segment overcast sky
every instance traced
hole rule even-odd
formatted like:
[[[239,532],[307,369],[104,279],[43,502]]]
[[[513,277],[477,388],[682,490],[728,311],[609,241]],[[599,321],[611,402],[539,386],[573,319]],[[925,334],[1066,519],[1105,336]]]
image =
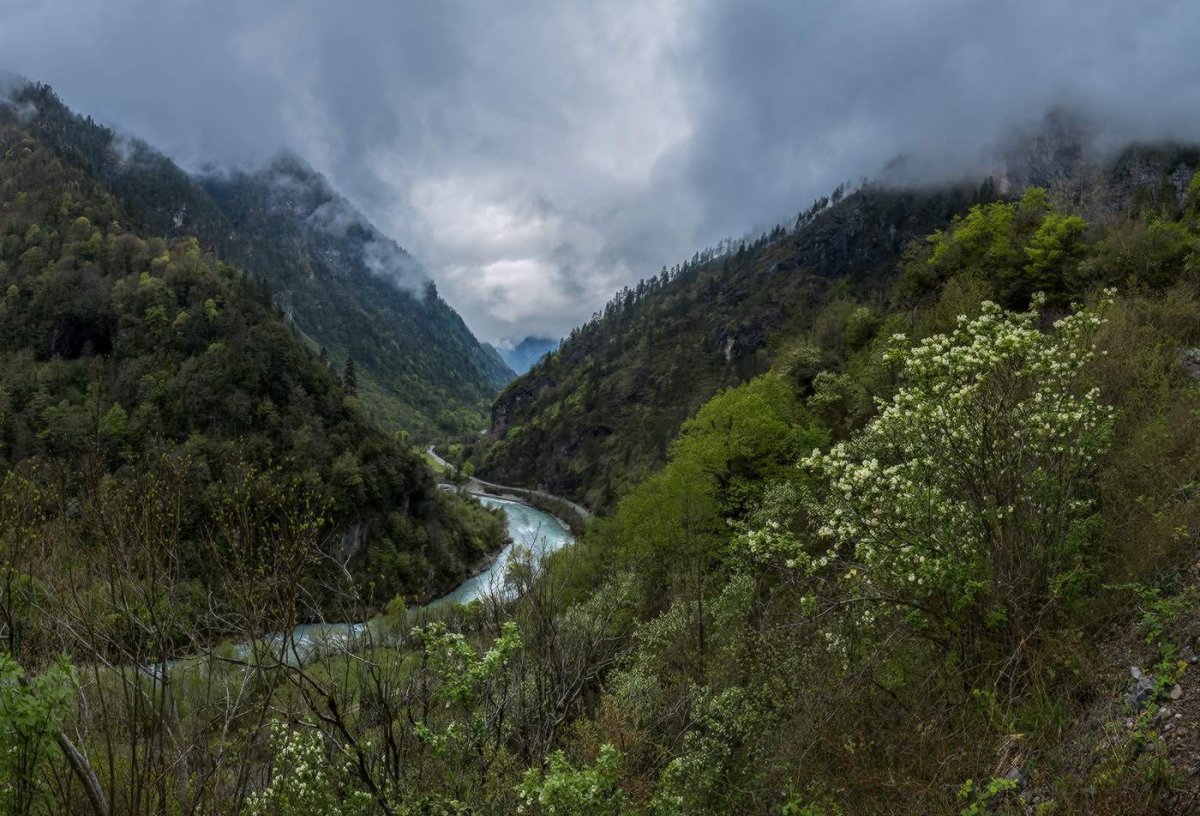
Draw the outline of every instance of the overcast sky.
[[[1200,140],[1200,8],[1194,0],[975,2],[968,0],[760,0],[555,3],[364,0],[0,0],[0,67],[49,83],[78,111],[144,138],[187,166],[260,164],[284,147],[306,158],[376,223],[424,262],[443,295],[485,341],[565,332],[599,308],[616,289],[719,239],[783,220],[841,181],[876,174],[885,162],[903,153],[927,173],[956,173],[985,156],[990,144],[1060,103],[1080,107],[1098,119],[1112,138],[1170,136]]]

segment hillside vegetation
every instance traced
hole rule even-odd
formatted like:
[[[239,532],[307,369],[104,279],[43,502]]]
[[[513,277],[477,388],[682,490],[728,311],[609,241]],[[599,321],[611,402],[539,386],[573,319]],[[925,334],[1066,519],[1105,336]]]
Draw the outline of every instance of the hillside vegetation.
[[[360,423],[351,398],[267,310],[265,298],[191,243],[127,239],[147,251],[125,272],[94,225],[121,217],[101,195],[79,224],[84,180],[14,128],[9,173],[37,161],[54,197],[5,187],[4,261],[23,315],[40,316],[22,357],[70,417],[99,417],[80,454],[60,451],[58,426],[11,400],[31,429],[0,493],[4,574],[0,590],[0,806],[15,814],[244,813],[256,816],[470,814],[805,814],[1037,814],[1122,816],[1195,813],[1200,805],[1200,327],[1200,178],[1193,150],[1137,148],[1100,172],[1077,162],[1045,186],[1000,183],[908,194],[866,188],[733,252],[704,257],[627,293],[507,392],[495,409],[499,434],[473,453],[501,472],[547,474],[610,511],[592,520],[575,545],[541,559],[532,541],[516,549],[501,597],[411,613],[400,600],[349,640],[298,654],[286,638],[255,637],[284,628],[314,592],[310,564],[327,562],[325,504],[306,487],[345,485],[338,459],[301,486],[256,472],[221,484],[200,543],[221,572],[224,604],[172,602],[191,584],[175,554],[193,552],[179,474],[107,440],[146,413],[166,426],[229,413],[226,403],[175,409],[194,365],[205,387],[190,400],[228,393],[202,376],[213,323],[250,314],[298,360],[270,382],[311,376],[311,389],[250,412],[246,449],[287,450],[347,422],[360,468],[371,444],[404,464],[412,458]],[[113,409],[108,370],[129,343],[153,331],[156,367],[182,356],[179,378],[139,376],[139,401]],[[168,664],[166,643],[198,625],[186,610],[200,609],[242,641]],[[117,457],[82,501],[41,476],[102,454]],[[565,439],[605,416],[604,445],[557,448],[564,468],[520,450]],[[206,470],[238,458],[221,424],[165,438],[180,463],[195,432],[221,446]],[[309,392],[334,401],[310,433],[281,436]],[[67,317],[47,318],[33,292],[67,273]],[[417,486],[395,524],[440,500]],[[223,353],[259,360],[228,331]],[[165,288],[186,308],[139,300]],[[622,409],[609,388],[647,395]],[[482,530],[487,517],[463,512],[461,526]],[[77,375],[74,392],[54,384],[58,371]],[[38,197],[37,221],[17,214]],[[198,331],[194,353],[176,350]]]
[[[892,290],[897,268],[912,243],[975,206],[1018,194],[1025,184],[1042,183],[1053,197],[1102,222],[1160,201],[1175,211],[1190,168],[1198,165],[1197,150],[1181,147],[1133,147],[1109,163],[1088,161],[1073,132],[1052,116],[1049,133],[1012,152],[1005,176],[978,184],[910,191],[870,183],[846,195],[842,188],[801,214],[793,228],[778,227],[755,240],[730,243],[704,253],[618,293],[590,322],[572,332],[559,349],[506,387],[493,406],[491,432],[482,443],[467,450],[484,478],[558,492],[601,510],[611,509],[622,494],[662,463],[681,423],[721,388],[738,384],[765,371],[802,336],[823,354],[805,363],[815,372],[828,364],[828,353],[841,353],[841,322],[851,322],[843,342],[858,343],[882,313],[900,305]]]
[[[500,482],[534,486],[566,495],[598,509],[611,509],[617,498],[662,463],[681,422],[720,389],[765,372],[779,350],[779,340],[811,324],[819,308],[837,292],[862,291],[893,270],[907,242],[934,229],[978,199],[969,188],[916,194],[865,187],[817,214],[795,231],[779,229],[717,257],[698,256],[618,294],[595,319],[572,332],[558,349],[512,383],[495,400],[490,437],[473,452],[483,476]]]
[[[403,429],[421,439],[482,427],[490,400],[512,374],[491,347],[478,342],[456,313],[437,294],[416,261],[333,191],[322,177],[295,157],[285,157],[256,172],[192,177],[146,144],[117,134],[71,112],[47,86],[30,84],[11,90],[12,107],[26,118],[25,125],[63,157],[113,193],[150,238],[197,237],[201,245],[260,281],[269,289],[276,303],[317,352],[322,347],[339,370],[353,357],[364,408],[389,429]]]
[[[1196,641],[1200,450],[1194,344],[1200,339],[1200,179],[1199,174],[1182,188],[1167,184],[1129,209],[1087,221],[1082,207],[1056,207],[1046,189],[1029,188],[1019,200],[979,205],[907,251],[886,312],[847,298],[827,304],[815,323],[826,331],[796,337],[765,374],[721,392],[684,423],[662,469],[635,486],[557,567],[564,584],[597,595],[624,593],[637,621],[622,666],[608,677],[571,752],[604,763],[599,744],[622,750],[613,785],[649,812],[918,813],[1184,813],[1197,807]]]
[[[443,301],[415,259],[372,227],[351,205],[331,190],[325,180],[297,159],[284,157],[257,173],[207,176],[201,182],[231,222],[240,245],[233,255],[241,266],[266,280],[293,324],[340,365],[350,356],[356,363],[363,402],[386,426],[405,429],[419,438],[479,430],[493,396],[514,376],[490,345],[479,343],[456,312]]]
[[[335,540],[325,548],[329,563],[312,565],[312,607],[327,600],[316,580],[347,565],[371,599],[384,602],[399,592],[422,598],[450,586],[504,536],[499,521],[439,492],[422,460],[364,417],[357,400],[282,320],[261,280],[248,278],[206,251],[195,238],[145,238],[120,202],[76,165],[63,160],[5,108],[0,110],[0,385],[0,468],[14,485],[20,481],[56,508],[42,507],[62,523],[82,523],[72,534],[86,539],[98,534],[88,508],[123,497],[136,503],[138,486],[169,476],[176,481],[175,535],[180,574],[198,593],[220,581],[224,564],[203,544],[213,522],[239,489],[299,493],[317,506]]]

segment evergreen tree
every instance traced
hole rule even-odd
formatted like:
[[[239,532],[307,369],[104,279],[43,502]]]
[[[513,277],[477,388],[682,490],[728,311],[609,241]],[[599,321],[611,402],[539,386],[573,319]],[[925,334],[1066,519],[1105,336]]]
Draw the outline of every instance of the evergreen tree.
[[[343,376],[343,385],[345,390],[349,396],[357,396],[358,390],[357,378],[355,364],[352,356],[348,355],[345,364]]]

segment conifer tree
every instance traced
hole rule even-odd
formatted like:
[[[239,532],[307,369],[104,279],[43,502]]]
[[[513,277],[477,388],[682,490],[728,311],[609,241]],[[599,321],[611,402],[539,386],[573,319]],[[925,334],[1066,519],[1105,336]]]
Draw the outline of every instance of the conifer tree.
[[[348,355],[345,364],[343,376],[343,385],[345,390],[349,396],[357,396],[357,378],[355,364],[352,356]]]

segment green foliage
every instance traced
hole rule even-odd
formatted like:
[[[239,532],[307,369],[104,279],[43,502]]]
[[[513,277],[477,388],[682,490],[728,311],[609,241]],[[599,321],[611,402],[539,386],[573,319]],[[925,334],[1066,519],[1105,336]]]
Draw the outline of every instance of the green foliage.
[[[48,794],[45,784],[45,774],[58,752],[56,739],[73,703],[75,685],[73,669],[65,658],[60,658],[39,675],[30,678],[6,652],[0,652],[0,812],[17,815],[33,812],[36,806],[46,803]]]
[[[38,136],[41,120],[22,124],[6,109],[0,116],[0,177],[19,182],[24,204],[19,207],[13,185],[0,190],[0,290],[5,291],[6,317],[0,324],[0,470],[38,464],[45,479],[53,472],[65,506],[85,506],[103,478],[128,483],[166,458],[187,458],[191,485],[182,521],[188,552],[201,552],[205,530],[240,463],[279,474],[282,481],[300,480],[328,504],[329,531],[346,542],[322,542],[339,551],[373,605],[401,592],[420,599],[450,587],[504,538],[503,525],[489,513],[436,489],[421,459],[368,421],[329,371],[286,325],[258,284],[203,250],[196,238],[148,239],[126,225],[137,223],[123,204],[84,170],[77,155],[63,159]],[[186,558],[188,577],[209,581],[215,576],[202,557]]]
[[[928,249],[922,253],[915,248],[910,250],[900,283],[901,290],[911,297],[930,291],[954,272],[970,269],[990,280],[994,280],[1014,267],[1020,261],[1020,253],[1013,240],[1013,227],[1018,206],[1010,202],[997,202],[973,206],[965,217],[956,218],[949,229],[936,232],[928,237]]]
[[[708,482],[724,516],[738,518],[758,499],[764,482],[782,478],[801,452],[826,444],[827,438],[798,401],[795,391],[775,376],[764,375],[736,388],[723,390],[707,402],[694,416],[683,423],[678,440],[673,445],[667,472],[678,468],[699,474]]]
[[[659,813],[766,810],[780,789],[807,791],[778,807],[818,801],[812,812],[871,812],[886,800],[897,813],[1026,808],[1011,780],[969,786],[961,801],[946,768],[970,768],[986,780],[1011,739],[1052,747],[1093,689],[1079,667],[1093,653],[1100,578],[1120,573],[1138,559],[1163,565],[1166,549],[1156,556],[1122,540],[1144,519],[1126,514],[1141,502],[1163,532],[1194,519],[1194,501],[1178,506],[1161,488],[1199,472],[1188,422],[1153,446],[1140,436],[1160,424],[1146,409],[1192,413],[1189,386],[1172,367],[1177,346],[1194,332],[1194,296],[1179,293],[1102,305],[1047,324],[1039,310],[1013,314],[974,299],[989,290],[958,277],[941,300],[911,318],[923,342],[877,341],[846,360],[839,379],[863,392],[887,395],[859,429],[849,428],[844,446],[810,458],[808,474],[751,456],[755,499],[735,515],[714,499],[705,510],[697,498],[721,493],[702,473],[737,434],[710,436],[731,415],[750,414],[747,439],[777,437],[778,429],[752,395],[773,406],[772,390],[782,383],[798,402],[804,385],[789,376],[728,391],[696,415],[718,421],[690,424],[664,469],[630,493],[613,518],[589,532],[575,553],[603,546],[611,572],[629,569],[648,597],[628,660],[609,685],[597,739],[623,745],[627,785]],[[1166,792],[1162,735],[1147,727],[1143,748],[1122,753],[1101,789],[1115,792],[1135,778],[1148,798]],[[740,517],[762,559],[755,565],[729,552],[729,517]],[[709,520],[699,552],[684,546],[688,508],[704,509]],[[1155,667],[1155,693],[1162,699],[1178,680],[1178,662]],[[1155,622],[1180,614],[1187,602],[1160,603],[1144,601]],[[852,524],[829,539],[814,534],[823,526]],[[793,430],[810,421],[803,409],[790,416]],[[1105,486],[1109,467],[1124,492]],[[880,373],[895,368],[894,386]]]
[[[782,806],[780,810],[781,816],[842,816],[842,811],[835,804],[813,803],[804,803],[798,799],[793,799]]]
[[[1116,224],[1096,243],[1080,272],[1082,282],[1093,282],[1163,287],[1182,277],[1194,277],[1197,270],[1197,256],[1200,246],[1196,235],[1186,224],[1157,217],[1147,220],[1138,219]]]
[[[576,769],[561,750],[548,756],[545,770],[529,769],[517,789],[528,812],[550,816],[618,816],[624,812],[624,796],[616,785],[621,758],[619,752],[609,743],[601,747],[594,764]]]
[[[1059,287],[1061,281],[1071,275],[1077,267],[1085,252],[1083,237],[1088,224],[1079,216],[1050,212],[1034,232],[1025,248],[1027,262],[1023,270],[1020,296],[1025,299],[1038,291],[1051,291]]]
[[[864,306],[858,306],[847,316],[843,331],[846,348],[852,352],[863,348],[874,336],[880,324],[880,319],[872,310]]]
[[[1182,278],[1195,276],[1199,246],[1193,221],[1181,220],[1164,209],[1147,209],[1135,218],[1109,219],[1092,226],[1078,214],[1053,210],[1043,189],[1030,188],[1019,202],[999,202],[977,205],[963,218],[955,219],[948,228],[929,237],[929,248],[909,250],[897,288],[902,297],[911,300],[921,299],[966,270],[987,282],[993,296],[1010,307],[1023,307],[1036,290],[1045,293],[1051,304],[1060,306],[1087,294],[1090,289],[1105,285],[1164,287]]]
[[[827,443],[828,437],[802,406],[793,388],[771,373],[717,394],[682,426],[680,437],[672,446],[668,464],[626,496],[600,536],[622,550],[627,558],[639,564],[638,574],[649,599],[659,587],[692,582],[694,592],[704,595],[698,580],[721,555],[728,537],[729,522],[739,520],[760,500],[763,490],[773,482],[798,477],[793,465],[803,452]]]
[[[1193,175],[1183,193],[1182,200],[1182,208],[1179,214],[1194,225],[1200,220],[1200,171],[1196,171]]]
[[[684,737],[681,754],[669,763],[663,773],[655,799],[655,812],[663,815],[711,812],[731,812],[738,807],[739,793],[757,770],[742,753],[751,745],[764,722],[757,703],[743,688],[733,687],[716,694],[703,692],[695,698],[694,724]]]
[[[898,286],[904,298],[915,299],[934,290],[959,272],[968,270],[984,279],[1003,304],[1020,307],[1027,303],[1034,292],[1045,292],[1053,301],[1068,290],[1086,250],[1084,239],[1088,224],[1078,216],[1056,212],[1050,207],[1046,191],[1037,187],[1026,190],[1019,202],[996,202],[975,205],[963,218],[955,218],[949,227],[930,236],[928,252],[913,251],[908,256]]]
[[[813,381],[828,365],[828,361],[821,349],[809,342],[801,342],[785,348],[775,366],[781,377],[803,391],[811,387]]]
[[[520,637],[513,622],[506,622],[501,635],[486,652],[480,655],[462,633],[448,632],[443,624],[437,623],[413,631],[422,647],[424,657],[434,678],[436,698],[448,705],[471,709],[481,693],[482,686],[499,674],[505,662],[520,645]],[[427,739],[434,741],[432,734]]]
[[[1019,788],[1017,780],[1008,778],[993,778],[982,786],[977,786],[973,780],[967,780],[961,787],[958,794],[960,799],[966,803],[959,812],[960,816],[986,816],[987,814],[1002,813],[1007,811],[997,808],[1007,797]]]

